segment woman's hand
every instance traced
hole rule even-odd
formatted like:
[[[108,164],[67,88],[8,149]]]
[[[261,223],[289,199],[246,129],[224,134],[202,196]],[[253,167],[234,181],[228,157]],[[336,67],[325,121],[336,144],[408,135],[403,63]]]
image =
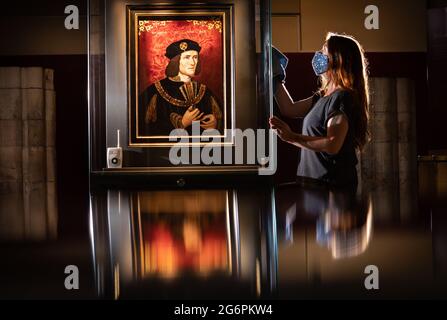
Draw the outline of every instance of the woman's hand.
[[[269,122],[272,129],[276,129],[277,133],[281,140],[285,141],[286,142],[291,143],[295,142],[296,136],[296,134],[290,129],[289,125],[275,116],[274,116],[270,118]]]
[[[201,117],[202,117],[204,113],[200,113],[200,110],[197,108],[193,108],[191,105],[185,112],[182,118],[182,124],[184,128],[191,126],[193,121],[199,121]]]
[[[201,121],[201,128],[205,129],[216,129],[217,127],[217,121],[216,117],[212,114],[208,114],[203,117]]]

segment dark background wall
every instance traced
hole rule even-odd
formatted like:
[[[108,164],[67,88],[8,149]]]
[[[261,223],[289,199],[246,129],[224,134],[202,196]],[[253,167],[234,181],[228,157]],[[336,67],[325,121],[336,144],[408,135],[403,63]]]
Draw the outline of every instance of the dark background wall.
[[[430,132],[429,139],[429,145],[432,150],[447,150],[447,143],[444,132],[445,128],[445,119],[447,119],[447,105],[445,95],[447,87],[447,80],[446,76],[447,64],[447,0],[437,1],[430,1],[429,8],[427,13],[428,17],[428,48],[427,61],[428,67],[427,72],[429,101],[427,110],[428,114],[428,123],[431,125],[426,132]]]
[[[88,133],[87,118],[88,114],[87,93],[87,48],[86,1],[78,0],[59,1],[55,0],[29,1],[3,5],[0,14],[0,66],[15,66],[26,67],[37,66],[54,69],[54,82],[56,94],[56,122],[57,130],[56,141],[57,163],[57,188],[59,218],[58,223],[58,232],[61,237],[72,237],[88,234],[87,216],[88,212]],[[79,30],[67,30],[64,26],[65,15],[64,11],[65,5],[78,5],[81,17]]]
[[[35,242],[25,239],[12,242],[0,243],[0,255],[5,259],[0,268],[0,298],[32,299],[90,299],[95,297],[94,275],[88,229],[88,160],[87,117],[88,113],[87,96],[87,49],[86,0],[53,0],[35,1],[26,1],[2,3],[0,14],[0,66],[19,66],[24,67],[37,66],[54,69],[54,83],[56,94],[56,127],[58,222],[58,239]],[[64,7],[70,4],[77,5],[80,10],[80,30],[65,30],[64,25]],[[63,285],[66,274],[63,273],[66,265],[77,265],[80,273],[80,290],[65,290]]]

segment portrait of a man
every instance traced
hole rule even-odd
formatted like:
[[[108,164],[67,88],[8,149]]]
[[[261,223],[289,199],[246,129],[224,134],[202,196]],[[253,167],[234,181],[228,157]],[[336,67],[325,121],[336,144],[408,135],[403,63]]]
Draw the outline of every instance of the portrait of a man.
[[[223,144],[232,144],[231,130],[234,126],[234,71],[231,26],[228,9],[213,10],[209,9],[195,9],[187,12],[147,10],[141,9],[130,11],[130,21],[128,37],[128,101],[129,147],[170,147],[175,144],[174,139],[186,139],[188,145],[196,143],[207,129],[207,138],[219,140]]]
[[[140,136],[168,136],[175,129],[185,129],[190,135],[193,121],[199,121],[201,130],[215,129],[222,133],[223,125],[223,115],[221,103],[206,84],[196,81],[194,78],[201,73],[202,65],[200,55],[202,48],[198,42],[185,38],[173,42],[166,47],[165,56],[169,61],[165,69],[165,77],[149,85],[139,96],[138,127]]]

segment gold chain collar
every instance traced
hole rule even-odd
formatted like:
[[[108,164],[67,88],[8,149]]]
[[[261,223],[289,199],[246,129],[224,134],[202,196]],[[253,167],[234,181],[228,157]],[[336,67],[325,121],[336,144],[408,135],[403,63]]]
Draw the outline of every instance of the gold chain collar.
[[[200,87],[197,91],[198,82],[192,82],[186,83],[179,88],[180,91],[185,99],[186,100],[180,100],[173,97],[168,94],[164,89],[159,81],[155,82],[155,86],[161,97],[171,104],[180,107],[185,107],[189,108],[191,106],[198,104],[202,99],[206,91],[206,86],[200,83]]]

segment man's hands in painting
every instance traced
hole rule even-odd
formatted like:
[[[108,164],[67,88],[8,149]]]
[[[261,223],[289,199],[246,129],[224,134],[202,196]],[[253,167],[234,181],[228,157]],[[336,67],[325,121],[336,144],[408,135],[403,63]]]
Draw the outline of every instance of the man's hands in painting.
[[[200,121],[204,113],[199,110],[198,108],[193,108],[192,106],[187,109],[182,118],[182,124],[184,128],[191,126],[193,121]]]
[[[208,114],[203,117],[201,121],[201,128],[205,130],[210,129],[216,129],[217,127],[217,121],[216,117],[212,114]]]

